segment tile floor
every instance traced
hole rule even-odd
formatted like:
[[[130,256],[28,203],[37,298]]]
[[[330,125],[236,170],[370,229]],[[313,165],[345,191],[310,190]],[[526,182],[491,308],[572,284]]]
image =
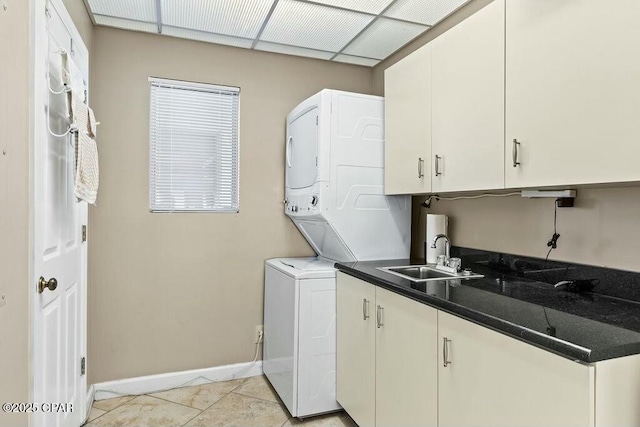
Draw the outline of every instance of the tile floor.
[[[211,427],[234,426],[277,427],[296,426],[319,427],[356,427],[355,423],[343,412],[310,418],[303,421],[292,419],[266,379],[262,376],[182,388],[148,395],[136,396],[128,396],[94,402],[86,427]]]

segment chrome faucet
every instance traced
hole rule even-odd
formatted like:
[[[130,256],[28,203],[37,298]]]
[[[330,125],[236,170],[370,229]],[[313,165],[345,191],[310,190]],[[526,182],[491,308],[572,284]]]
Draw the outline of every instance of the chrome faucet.
[[[431,248],[435,250],[437,242],[440,238],[445,238],[445,265],[449,265],[448,264],[450,258],[450,254],[451,242],[447,235],[443,234],[439,234],[434,237],[434,238],[431,245]]]

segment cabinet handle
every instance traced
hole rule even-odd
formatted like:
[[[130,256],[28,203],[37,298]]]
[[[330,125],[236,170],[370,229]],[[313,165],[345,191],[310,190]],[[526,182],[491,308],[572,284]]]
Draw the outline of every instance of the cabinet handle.
[[[377,307],[377,316],[376,318],[377,328],[381,328],[384,324],[383,323],[383,312],[384,308],[379,305]]]
[[[363,314],[363,320],[366,320],[370,318],[369,311],[369,302],[365,297],[363,300],[363,308],[362,306]]]
[[[424,158],[423,160],[420,156],[418,159],[418,178],[423,178],[424,176],[424,171],[423,173],[424,165]]]
[[[449,366],[448,365],[452,363],[452,362],[447,359],[449,359],[449,355],[448,344],[452,341],[446,337],[444,337],[443,340],[443,365],[445,368]]]
[[[514,168],[521,164],[518,160],[519,153],[518,151],[520,144],[521,143],[516,140],[518,139],[513,139],[512,155],[513,159],[513,166]]]
[[[436,177],[442,175],[442,174],[439,169],[440,161],[443,158],[436,154],[435,157],[434,170],[435,168],[435,175]]]

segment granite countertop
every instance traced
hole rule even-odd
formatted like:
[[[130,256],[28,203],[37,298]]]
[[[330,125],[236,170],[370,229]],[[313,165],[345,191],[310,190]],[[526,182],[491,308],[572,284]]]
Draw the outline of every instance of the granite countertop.
[[[398,260],[335,263],[338,270],[381,287],[444,311],[461,317],[571,359],[589,363],[640,353],[640,302],[592,292],[572,293],[554,288],[555,278],[546,282],[520,277],[513,271],[505,272],[492,268],[481,262],[470,262],[463,258],[463,266],[472,268],[475,273],[483,274],[485,278],[448,281],[415,282],[381,271],[378,267],[398,266],[424,263]],[[556,265],[548,271],[561,270]],[[572,266],[571,271],[581,270]],[[564,275],[570,270],[567,266]]]

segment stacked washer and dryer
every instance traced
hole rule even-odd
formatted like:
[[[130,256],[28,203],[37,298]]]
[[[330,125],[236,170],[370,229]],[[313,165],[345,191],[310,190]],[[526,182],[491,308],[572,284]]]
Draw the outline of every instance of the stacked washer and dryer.
[[[325,89],[299,104],[287,117],[286,150],[285,211],[318,255],[314,258],[283,258],[267,260],[265,270],[265,289],[263,371],[293,417],[302,418],[341,409],[336,400],[336,270],[333,263],[409,258],[411,201],[409,196],[384,196],[384,99],[379,97]]]

